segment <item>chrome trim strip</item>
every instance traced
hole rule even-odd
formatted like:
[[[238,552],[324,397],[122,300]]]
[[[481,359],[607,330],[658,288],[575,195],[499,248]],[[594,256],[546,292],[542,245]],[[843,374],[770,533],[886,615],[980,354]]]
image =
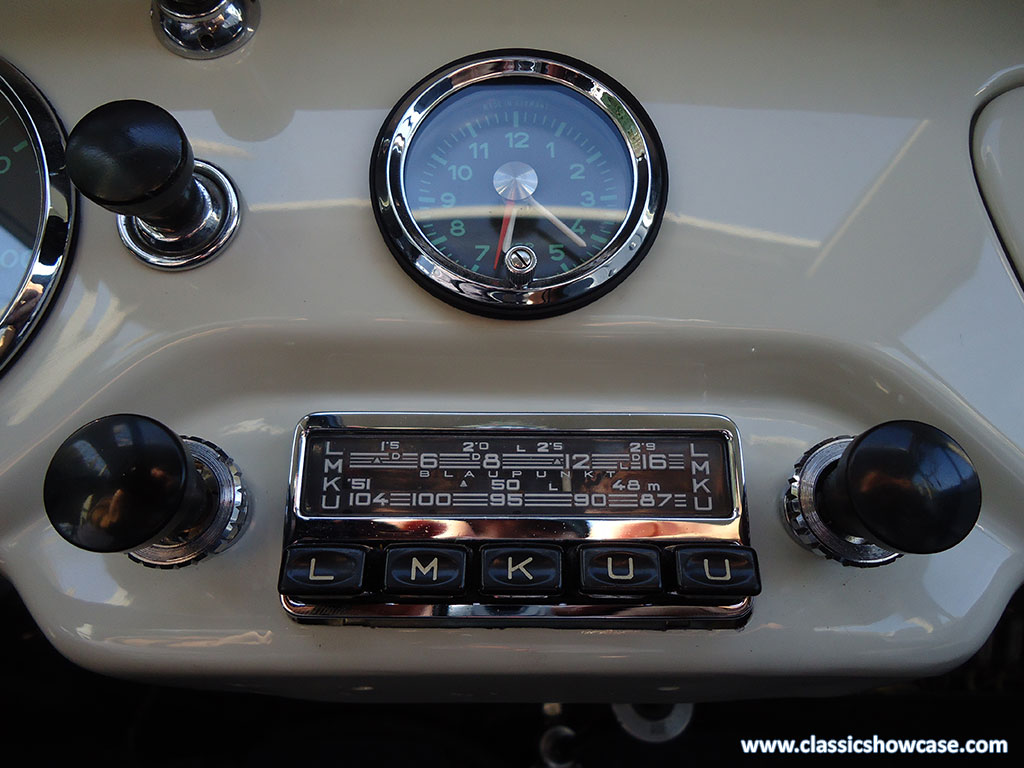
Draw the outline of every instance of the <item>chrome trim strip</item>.
[[[347,625],[414,627],[490,627],[611,628],[738,628],[750,617],[752,599],[746,598],[729,605],[659,605],[569,604],[547,605],[513,604],[444,604],[388,603],[343,605],[306,602],[282,596],[282,605],[288,614],[302,622]]]
[[[70,259],[76,215],[76,196],[65,170],[64,154],[66,137],[59,119],[43,95],[26,76],[4,59],[0,59],[0,95],[9,101],[31,137],[31,143],[43,182],[43,215],[29,266],[18,293],[11,303],[0,310],[0,374],[13,359],[40,323],[61,282],[65,268]]]

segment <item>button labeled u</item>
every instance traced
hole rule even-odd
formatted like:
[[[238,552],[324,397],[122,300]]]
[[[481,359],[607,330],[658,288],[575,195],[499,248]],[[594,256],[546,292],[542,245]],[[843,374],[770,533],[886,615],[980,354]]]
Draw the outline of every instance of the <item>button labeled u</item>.
[[[634,563],[632,555],[628,557],[628,572],[624,575],[615,573],[613,569],[613,560],[612,556],[607,556],[607,573],[609,578],[615,580],[634,580]]]
[[[708,558],[704,558],[703,561],[704,572],[708,580],[715,581],[731,581],[731,569],[728,557],[723,558],[724,564],[724,575],[713,575],[710,571],[709,562]]]

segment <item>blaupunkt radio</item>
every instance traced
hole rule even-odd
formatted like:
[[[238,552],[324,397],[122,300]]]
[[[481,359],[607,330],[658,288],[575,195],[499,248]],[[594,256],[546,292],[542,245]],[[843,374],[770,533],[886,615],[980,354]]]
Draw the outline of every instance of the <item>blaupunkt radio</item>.
[[[648,627],[737,626],[746,620],[760,587],[756,558],[747,538],[740,443],[735,425],[723,416],[667,414],[318,413],[306,417],[296,429],[285,547],[279,585],[285,609],[296,619],[360,624],[437,625],[644,626]]]

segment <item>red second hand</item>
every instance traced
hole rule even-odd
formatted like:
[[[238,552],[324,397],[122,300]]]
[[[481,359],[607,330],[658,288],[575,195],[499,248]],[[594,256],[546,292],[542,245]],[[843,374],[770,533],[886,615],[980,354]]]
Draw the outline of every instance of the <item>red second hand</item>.
[[[511,216],[516,204],[514,200],[507,200],[505,206],[503,222],[501,227],[494,265],[494,270],[497,271],[502,254],[502,249],[510,222]]]

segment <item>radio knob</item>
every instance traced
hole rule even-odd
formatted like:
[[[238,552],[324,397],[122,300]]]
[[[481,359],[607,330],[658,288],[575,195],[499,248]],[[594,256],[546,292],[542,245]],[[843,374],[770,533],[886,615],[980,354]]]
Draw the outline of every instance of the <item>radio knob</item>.
[[[786,502],[787,521],[801,542],[847,564],[865,566],[887,564],[903,553],[926,554],[941,552],[955,546],[969,534],[978,519],[981,503],[981,488],[977,472],[963,448],[946,432],[924,423],[904,420],[888,422],[870,429],[855,438],[837,438],[815,447],[798,463]]]
[[[165,269],[192,268],[216,255],[233,238],[239,222],[237,193],[222,171],[194,158],[192,147],[179,122],[163,108],[145,101],[125,100],[106,103],[84,116],[69,135],[66,154],[69,177],[84,196],[118,215],[118,230],[124,244],[149,265]]]
[[[130,552],[134,559],[153,566],[174,567],[193,562],[210,552],[223,550],[237,535],[245,519],[245,496],[237,468],[217,447],[194,438],[182,438],[160,422],[145,416],[121,414],[100,418],[76,430],[56,451],[45,474],[43,493],[45,512],[59,534],[77,547],[94,552]]]

